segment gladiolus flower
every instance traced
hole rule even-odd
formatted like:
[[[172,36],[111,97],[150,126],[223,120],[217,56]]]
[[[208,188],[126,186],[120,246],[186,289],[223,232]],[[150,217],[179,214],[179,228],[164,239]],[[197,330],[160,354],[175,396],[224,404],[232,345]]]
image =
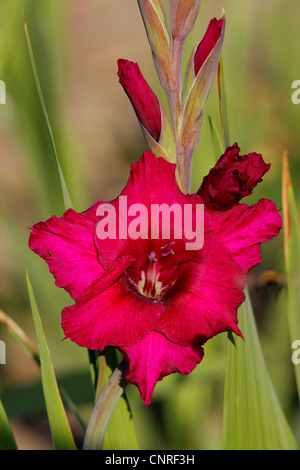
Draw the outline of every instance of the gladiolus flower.
[[[202,197],[207,207],[219,210],[226,210],[230,208],[242,198],[251,194],[258,182],[262,181],[262,176],[270,169],[270,164],[265,164],[260,154],[253,153],[243,156],[239,156],[240,150],[236,143],[232,147],[228,148],[220,158],[215,166],[204,179],[202,184],[198,192]]]
[[[231,331],[241,336],[238,326],[237,309],[243,301],[246,272],[260,261],[260,243],[278,234],[281,226],[281,221],[274,203],[268,200],[261,200],[257,205],[236,204],[226,211],[217,211],[212,208],[204,208],[203,223],[204,242],[199,249],[186,250],[187,235],[185,231],[181,237],[175,236],[185,224],[184,218],[170,230],[167,238],[163,237],[148,214],[153,205],[183,211],[187,204],[191,209],[192,225],[195,226],[196,209],[204,203],[201,195],[184,195],[178,188],[175,177],[175,165],[148,152],[138,162],[133,164],[128,182],[120,196],[106,206],[100,201],[85,212],[79,214],[70,208],[60,219],[54,216],[45,222],[40,222],[33,227],[29,242],[30,248],[45,260],[58,285],[70,293],[75,303],[62,311],[62,327],[66,336],[79,345],[91,349],[102,350],[107,347],[115,347],[121,351],[128,366],[126,378],[138,387],[145,404],[149,404],[157,381],[174,372],[189,374],[203,358],[203,345],[210,338],[224,331]],[[105,206],[107,210],[105,217],[115,216],[116,229],[113,238],[99,236],[99,228],[103,228]],[[126,237],[133,225],[140,228],[140,237]],[[123,212],[124,196],[131,211]],[[151,238],[153,228],[158,235]]]

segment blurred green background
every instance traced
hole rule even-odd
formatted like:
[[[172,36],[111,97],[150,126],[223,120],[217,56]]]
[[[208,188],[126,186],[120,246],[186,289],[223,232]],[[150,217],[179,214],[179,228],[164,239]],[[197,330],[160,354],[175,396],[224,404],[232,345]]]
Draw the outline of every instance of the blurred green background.
[[[0,2],[0,79],[6,83],[6,103],[0,106],[0,308],[18,322],[34,343],[35,336],[24,274],[28,268],[57,376],[87,419],[92,407],[93,393],[89,374],[87,352],[70,342],[64,342],[60,322],[60,311],[72,302],[67,294],[56,287],[45,263],[28,249],[29,226],[53,215],[62,216],[63,206],[58,174],[35,86],[24,34],[22,8],[25,13],[42,88],[60,159],[75,208],[81,212],[99,199],[109,201],[118,195],[127,181],[130,163],[138,159],[146,146],[133,110],[117,78],[117,58],[137,61],[146,79],[161,99],[166,101],[157,79],[138,6],[136,0],[45,0],[41,2],[30,0]],[[186,56],[202,37],[212,16],[220,17],[222,8],[226,10],[227,22],[223,53],[231,138],[231,143],[238,142],[243,154],[254,151],[262,153],[265,161],[273,166],[248,201],[253,203],[261,197],[273,199],[281,208],[281,161],[283,150],[288,151],[296,196],[299,201],[300,141],[300,105],[291,104],[292,82],[300,79],[300,39],[299,26],[300,2],[293,0],[239,0],[203,0],[197,23],[186,45]],[[218,449],[221,445],[223,388],[226,335],[221,335],[205,345],[205,360],[189,377],[169,376],[156,386],[152,406],[145,408],[135,387],[128,386],[128,394],[136,422],[141,449]],[[283,234],[263,247],[263,263],[251,276],[250,285],[262,346],[269,371],[283,408],[299,441],[300,428],[287,325],[284,287],[277,296],[255,290],[257,272],[264,268],[274,268],[283,273]],[[0,339],[6,342],[6,365],[0,365],[0,392],[20,447],[32,449],[52,448],[39,380],[39,369],[1,324]],[[193,190],[197,189],[215,161],[208,121],[209,115],[220,128],[217,89],[215,84],[205,108],[205,116],[193,167]],[[83,437],[82,429],[71,413],[70,419],[79,443]]]

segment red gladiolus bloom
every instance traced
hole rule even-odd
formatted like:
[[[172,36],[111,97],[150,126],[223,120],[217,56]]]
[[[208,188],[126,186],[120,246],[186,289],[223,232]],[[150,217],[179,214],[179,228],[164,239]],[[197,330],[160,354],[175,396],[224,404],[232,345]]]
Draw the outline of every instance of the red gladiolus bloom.
[[[138,64],[127,60],[119,59],[118,62],[118,72],[119,80],[131,102],[138,118],[143,127],[147,130],[154,140],[158,142],[161,134],[161,110],[159,101],[144,78],[139,68]]]
[[[257,205],[236,204],[226,211],[216,211],[212,208],[205,208],[203,218],[203,244],[195,249],[187,249],[186,243],[191,239],[184,230],[187,220],[183,218],[171,228],[167,237],[163,237],[157,229],[150,209],[164,206],[175,210],[183,214],[187,207],[191,209],[189,222],[195,227],[197,210],[204,202],[201,195],[185,195],[177,188],[174,165],[148,151],[138,162],[133,164],[128,182],[121,195],[109,204],[99,202],[85,212],[79,214],[70,209],[60,218],[54,217],[33,227],[29,242],[29,247],[45,260],[59,287],[65,288],[75,300],[74,304],[62,311],[62,327],[66,336],[79,345],[91,349],[101,350],[110,346],[118,348],[123,354],[128,366],[126,378],[137,385],[145,404],[149,404],[157,381],[174,372],[189,374],[203,358],[203,345],[208,339],[221,332],[232,331],[241,336],[237,323],[237,309],[244,299],[245,273],[260,261],[260,243],[277,235],[281,226],[281,219],[272,200],[261,200]],[[116,224],[110,238],[99,235],[107,223],[107,233],[110,220],[115,220]],[[124,200],[130,209],[124,211]],[[182,230],[182,238],[177,235]],[[167,218],[165,211],[163,221]]]

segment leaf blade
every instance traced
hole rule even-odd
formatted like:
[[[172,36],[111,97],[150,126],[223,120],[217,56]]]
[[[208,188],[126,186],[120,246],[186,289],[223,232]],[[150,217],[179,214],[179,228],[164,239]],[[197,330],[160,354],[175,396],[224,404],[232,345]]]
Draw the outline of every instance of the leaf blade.
[[[47,109],[45,104],[35,61],[29,33],[25,16],[25,15],[23,10],[23,18],[25,34],[30,59],[34,77],[39,98],[50,140],[58,171],[60,180],[65,210],[73,207],[71,199],[65,180],[58,156],[54,138],[51,125],[49,119]]]
[[[296,442],[283,413],[268,373],[263,356],[258,336],[249,296],[239,309],[239,325],[246,341],[235,337],[235,346],[228,340],[227,349],[223,418],[223,449],[228,450],[286,450],[297,449]]]
[[[75,450],[76,448],[72,434],[62,402],[58,388],[50,355],[36,303],[31,283],[26,272],[26,278],[32,313],[37,336],[41,369],[42,382],[45,401],[53,443],[56,450]]]
[[[18,450],[17,445],[11,428],[4,408],[1,399],[0,400],[0,450]]]
[[[124,392],[124,388],[127,383],[124,377],[126,368],[124,360],[113,372],[102,389],[99,393],[96,403],[90,418],[85,436],[83,448],[87,450],[99,450],[103,448],[103,443],[107,425],[113,411],[118,404],[120,404],[120,399]],[[119,435],[119,429],[115,427],[115,432]],[[115,423],[120,427],[120,422]],[[112,449],[116,450],[114,446],[109,448]]]
[[[216,126],[213,120],[210,116],[208,116],[209,124],[211,135],[213,149],[215,157],[215,161],[217,161],[224,152],[224,146]]]
[[[219,104],[220,110],[221,121],[223,137],[225,149],[230,146],[230,133],[229,128],[228,109],[227,105],[225,85],[224,70],[222,55],[221,55],[217,73],[218,79]]]
[[[119,450],[138,450],[139,448],[134,422],[129,404],[126,395],[126,389],[124,385],[123,393],[117,402],[108,421],[104,436],[102,448],[104,450],[108,450],[112,449]],[[114,369],[116,369],[118,362],[116,355],[116,351],[108,351],[100,356],[99,388],[98,393],[103,389]]]
[[[289,169],[288,156],[284,151],[282,163],[282,192],[283,214],[284,242],[284,248],[285,266],[287,282],[287,311],[290,337],[292,344],[300,339],[300,249],[300,225],[297,206]],[[298,364],[294,364],[294,369],[299,402],[300,400],[300,369]]]

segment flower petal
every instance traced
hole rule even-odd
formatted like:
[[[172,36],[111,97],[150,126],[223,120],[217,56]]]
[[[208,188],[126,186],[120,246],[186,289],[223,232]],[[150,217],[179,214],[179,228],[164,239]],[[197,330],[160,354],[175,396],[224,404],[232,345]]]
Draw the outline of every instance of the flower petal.
[[[201,346],[182,346],[171,341],[162,334],[154,331],[149,334],[143,340],[132,346],[120,349],[123,353],[126,361],[129,362],[129,368],[126,377],[129,382],[135,384],[139,389],[142,398],[145,402],[145,405],[150,404],[154,388],[157,382],[161,380],[166,376],[173,373],[178,372],[183,375],[189,374],[203,358],[203,350]]]
[[[196,222],[196,213],[195,208],[197,204],[203,205],[202,197],[195,195],[184,195],[179,189],[176,184],[175,172],[176,166],[161,158],[156,158],[152,152],[145,152],[142,158],[137,162],[133,164],[128,182],[120,196],[110,203],[115,208],[116,239],[101,238],[96,223],[95,236],[95,243],[98,250],[99,261],[105,269],[114,259],[121,256],[130,255],[135,258],[135,267],[142,267],[148,259],[148,255],[152,253],[158,253],[163,245],[169,241],[173,241],[174,227],[178,228],[177,224],[172,222],[172,214],[170,220],[170,237],[153,237],[155,222],[151,222],[151,214],[155,206],[164,206],[163,217],[167,220],[168,211],[174,204],[179,209],[182,237],[175,240],[174,249],[175,256],[166,257],[166,267],[185,261],[203,262],[210,257],[212,249],[214,236],[210,226],[210,219],[204,210],[204,246],[200,249],[186,249],[186,243],[191,242],[186,235],[186,227],[184,223],[184,215],[188,205],[192,210],[192,224],[195,229]],[[135,206],[145,208],[146,215],[143,219],[148,227],[144,238],[132,239],[128,232],[132,217],[127,217],[128,210]]]
[[[166,301],[166,309],[154,329],[162,332],[172,341],[184,345],[204,344],[208,339],[223,331],[233,331],[240,336],[241,334],[237,326],[237,309],[244,300],[243,289],[246,281],[246,277],[241,268],[233,259],[229,251],[223,243],[215,240],[214,250],[210,259],[205,264],[187,263],[179,267],[178,279],[173,289],[168,294]]]
[[[54,216],[45,222],[41,222],[33,226],[29,241],[29,247],[47,262],[50,272],[55,276],[57,287],[63,287],[75,299],[84,291],[88,284],[101,276],[104,270],[97,258],[97,253],[94,242],[94,227],[97,220],[96,211],[98,203],[86,211],[80,214],[71,209],[67,210],[61,218]]]
[[[246,204],[237,204],[232,208],[226,211],[209,211],[213,226],[215,236],[225,244],[232,254],[236,262],[247,272],[262,261],[260,244],[277,236],[282,226],[282,220],[273,201],[265,199],[261,199],[257,204],[250,206]]]
[[[163,305],[142,296],[135,290],[131,289],[130,283],[125,272],[134,260],[130,255],[116,260],[99,279],[90,284],[86,290],[77,300],[75,304],[64,309],[62,313],[62,327],[66,336],[79,345],[91,349],[102,350],[108,346],[123,346],[135,343],[145,337],[153,328],[164,309]]]

